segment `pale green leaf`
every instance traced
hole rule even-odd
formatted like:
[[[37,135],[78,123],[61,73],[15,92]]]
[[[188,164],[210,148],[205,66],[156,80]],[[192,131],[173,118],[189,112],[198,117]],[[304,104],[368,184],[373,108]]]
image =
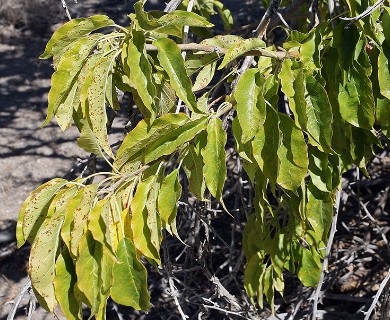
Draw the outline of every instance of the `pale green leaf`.
[[[40,59],[47,59],[63,50],[70,44],[89,34],[93,31],[103,27],[109,26],[114,24],[114,21],[108,17],[103,15],[97,15],[87,18],[82,18],[74,19],[66,23],[56,30],[46,46],[44,53],[41,54]]]
[[[117,303],[132,307],[138,310],[147,310],[150,306],[150,297],[147,288],[147,273],[143,264],[137,259],[136,250],[132,242],[128,238],[124,238],[119,242],[117,253],[116,253],[118,261],[113,268],[113,284],[110,293],[113,300]]]
[[[112,53],[101,58],[96,64],[94,68],[90,86],[88,88],[88,119],[90,123],[92,131],[103,150],[113,158],[113,155],[108,141],[107,130],[106,125],[107,127],[106,99],[108,84],[109,74],[112,70],[115,59],[116,52],[112,52]]]
[[[81,120],[82,126],[79,139],[78,137],[77,139],[77,143],[79,147],[83,149],[87,152],[89,153],[93,153],[97,155],[102,155],[102,151],[97,140],[97,139],[91,129],[89,123],[85,120]]]
[[[161,182],[158,176],[156,176],[153,182],[150,187],[149,192],[146,203],[147,215],[147,225],[150,231],[150,236],[151,234],[150,241],[152,244],[158,253],[160,250],[162,238],[162,231],[161,233],[162,226],[161,219],[158,213],[157,204],[158,195],[160,187]]]
[[[102,244],[94,240],[90,231],[87,229],[84,235],[79,242],[77,259],[76,262],[77,287],[83,294],[87,300],[87,305],[91,307],[92,314],[98,310],[100,303],[100,290],[99,286],[100,272],[100,265],[103,254]]]
[[[60,61],[56,72],[52,75],[51,82],[51,87],[48,96],[48,109],[46,118],[42,126],[47,125],[56,113],[60,105],[67,99],[69,92],[72,88],[76,79],[77,74],[79,73],[90,53],[96,44],[98,39],[101,35],[95,34],[78,40],[65,52]]]
[[[76,94],[78,85],[77,81],[74,81],[71,88],[68,93],[66,98],[58,107],[55,116],[56,120],[62,131],[64,131],[69,128],[70,128],[72,121],[72,117],[74,109],[74,105],[78,105],[76,104],[80,103],[75,100],[77,99]]]
[[[175,169],[168,175],[164,179],[162,183],[160,191],[158,197],[158,211],[162,220],[166,222],[167,224],[171,224],[175,218],[177,213],[177,203],[181,196],[182,189],[181,185],[178,180],[179,169]]]
[[[63,312],[67,319],[72,320],[76,320],[81,319],[82,315],[82,305],[80,299],[77,294],[78,291],[76,285],[77,278],[76,273],[75,266],[71,256],[70,257],[69,251],[65,248],[58,257],[56,262],[55,269],[55,275],[54,282],[55,294],[56,298],[60,305]]]
[[[181,100],[194,112],[198,112],[196,104],[196,99],[192,91],[192,85],[191,81],[187,75],[185,70],[184,61],[179,48],[173,40],[165,38],[160,38],[152,43],[158,48],[158,59],[160,63],[163,68],[167,73],[169,77],[171,86],[175,89],[176,93]]]
[[[216,66],[217,62],[215,61],[202,68],[201,70],[197,76],[194,84],[192,90],[194,92],[201,90],[205,88],[209,85],[212,80],[215,73]]]
[[[29,264],[30,277],[32,285],[39,295],[43,300],[42,302],[38,297],[40,304],[50,311],[53,311],[57,304],[53,283],[55,275],[55,264],[57,253],[59,249],[61,228],[64,220],[64,215],[60,212],[47,219],[40,229],[35,239],[31,249]]]
[[[201,42],[201,44],[209,45],[221,48],[228,49],[234,45],[245,40],[241,37],[236,35],[218,35],[214,37],[206,39]]]
[[[227,139],[226,133],[223,129],[221,119],[217,118],[213,118],[209,123],[207,127],[207,143],[202,153],[204,164],[204,169],[203,171],[207,187],[213,197],[222,202],[222,193],[226,178],[226,161],[225,146]]]
[[[302,131],[296,126],[293,120],[286,115],[282,114],[279,114],[280,124],[280,129],[282,133],[282,143],[278,151],[278,156],[280,160],[280,168],[277,179],[277,183],[284,188],[290,190],[294,190],[300,186],[302,181],[306,175],[308,167],[308,157],[307,148]]]
[[[235,44],[230,48],[228,50],[225,55],[223,60],[218,69],[219,70],[225,67],[228,63],[237,58],[252,50],[259,49],[264,49],[266,45],[265,42],[257,38],[251,38],[249,39],[245,39],[240,42]]]
[[[234,94],[237,102],[237,114],[240,125],[242,129],[242,142],[245,143],[252,139],[261,126],[264,124],[266,111],[265,108],[265,102],[262,90],[262,86],[264,82],[262,75],[259,73],[258,69],[250,68],[242,75],[238,83]]]

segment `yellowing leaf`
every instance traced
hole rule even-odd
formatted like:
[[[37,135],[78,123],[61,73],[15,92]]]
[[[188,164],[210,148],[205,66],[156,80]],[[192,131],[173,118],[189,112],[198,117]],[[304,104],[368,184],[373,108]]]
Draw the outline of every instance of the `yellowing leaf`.
[[[265,100],[261,89],[264,82],[263,78],[259,72],[259,70],[254,68],[249,68],[242,76],[237,84],[237,87],[234,95],[237,102],[237,114],[240,125],[242,129],[242,142],[245,143],[252,139],[261,126],[264,124],[266,111],[265,108]]]
[[[96,44],[98,39],[101,35],[95,34],[78,40],[65,52],[60,61],[56,72],[52,75],[51,86],[48,96],[48,109],[46,118],[42,126],[47,125],[56,113],[60,105],[63,104],[72,88],[76,79],[77,74],[79,73],[90,53]],[[65,107],[69,109],[69,106]]]
[[[156,178],[155,176],[152,176],[145,180],[146,181],[141,181],[138,185],[133,199],[131,205],[131,211],[132,215],[131,224],[133,236],[134,245],[142,254],[151,259],[155,261],[159,264],[160,260],[159,253],[153,245],[151,241],[151,232],[149,228],[147,223],[148,213],[146,206],[147,199],[149,194],[149,191]]]
[[[94,68],[90,86],[88,88],[88,119],[91,125],[91,129],[100,145],[107,154],[113,157],[113,155],[108,141],[107,130],[106,125],[107,127],[106,96],[111,94],[107,92],[108,87],[109,75],[112,71],[113,65],[115,60],[116,52],[110,54],[101,58],[96,64]]]
[[[113,300],[117,303],[132,307],[138,310],[147,310],[150,306],[149,302],[150,298],[147,288],[147,273],[143,264],[137,259],[136,250],[132,242],[127,238],[123,238],[118,245],[118,249],[116,254],[118,261],[113,267],[113,282],[110,293]]]
[[[59,28],[54,33],[52,37],[47,44],[44,52],[40,57],[40,59],[47,59],[65,49],[69,45],[73,42],[89,34],[93,31],[103,27],[109,26],[114,24],[114,21],[108,17],[103,15],[96,15],[88,18],[82,18],[74,19],[66,23]]]
[[[31,249],[29,265],[30,276],[32,285],[39,294],[38,299],[41,305],[50,311],[53,311],[57,304],[55,296],[53,283],[55,275],[55,263],[60,241],[60,232],[64,219],[64,215],[60,212],[47,219],[41,228],[35,239]]]
[[[65,179],[56,178],[49,181],[42,185],[34,191],[31,194],[24,203],[19,213],[17,225],[18,247],[22,246],[27,239],[31,243],[32,243],[39,229],[44,222],[47,216],[50,204],[57,191],[61,189],[67,182]]]
[[[226,177],[226,159],[225,146],[227,138],[226,132],[223,130],[221,118],[214,118],[209,123],[207,127],[207,143],[202,154],[204,162],[204,175],[207,187],[213,197],[222,202],[222,193]]]

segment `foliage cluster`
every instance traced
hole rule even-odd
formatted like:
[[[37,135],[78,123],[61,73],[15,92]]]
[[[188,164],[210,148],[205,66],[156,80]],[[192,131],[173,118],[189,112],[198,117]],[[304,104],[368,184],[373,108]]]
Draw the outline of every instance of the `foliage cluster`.
[[[40,304],[52,312],[58,302],[68,319],[80,319],[82,302],[87,304],[97,319],[105,318],[106,300],[110,297],[117,303],[143,310],[150,308],[146,272],[141,257],[156,267],[161,264],[160,249],[164,230],[179,238],[176,226],[177,203],[182,197],[182,185],[200,201],[209,201],[211,195],[228,212],[222,198],[226,176],[226,144],[228,133],[234,137],[236,149],[254,191],[253,213],[248,217],[242,246],[247,260],[243,284],[252,301],[262,307],[264,295],[272,307],[275,290],[284,293],[283,271],[288,270],[297,274],[305,286],[316,286],[321,273],[337,190],[342,173],[354,164],[363,169],[374,144],[381,146],[379,132],[385,139],[390,138],[390,72],[390,9],[385,6],[362,19],[349,23],[330,16],[327,7],[320,3],[317,14],[321,24],[306,18],[294,20],[293,30],[282,25],[284,38],[276,44],[259,36],[247,39],[231,34],[214,36],[211,31],[210,15],[219,13],[228,34],[232,27],[231,13],[218,1],[197,0],[192,12],[184,11],[188,2],[184,1],[181,9],[170,12],[145,12],[143,0],[136,3],[128,26],[119,26],[107,16],[100,15],[71,20],[54,33],[41,58],[53,58],[54,72],[48,99],[49,104],[45,126],[54,116],[63,131],[74,123],[80,132],[78,143],[81,148],[106,160],[113,171],[93,174],[103,178],[92,184],[90,176],[70,181],[58,178],[47,182],[31,193],[20,211],[17,228],[18,246],[28,241],[32,244],[29,268],[32,285]],[[119,110],[118,90],[130,94],[143,117],[126,136],[116,152],[112,149],[107,135],[112,119],[109,115]],[[339,2],[350,15],[356,16],[373,3],[348,0]],[[186,25],[201,40],[197,43],[187,43]],[[243,56],[255,58],[244,69],[239,63]],[[114,28],[108,33],[95,32],[103,28]]]

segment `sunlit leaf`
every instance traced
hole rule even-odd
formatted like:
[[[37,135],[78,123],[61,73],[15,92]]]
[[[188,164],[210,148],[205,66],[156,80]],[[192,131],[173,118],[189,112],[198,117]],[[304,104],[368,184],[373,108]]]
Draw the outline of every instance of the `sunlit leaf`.
[[[147,310],[150,306],[149,302],[150,298],[147,288],[147,273],[143,264],[137,259],[136,250],[132,242],[127,237],[121,240],[118,246],[117,257],[118,261],[113,268],[113,284],[111,288],[111,298],[117,303],[132,307],[138,310]]]
[[[196,78],[196,80],[193,86],[192,91],[198,91],[203,89],[208,86],[212,79],[215,73],[216,66],[217,62],[215,61],[205,66],[198,74]]]
[[[181,185],[178,180],[179,169],[175,169],[168,175],[164,179],[162,183],[160,191],[158,197],[158,211],[160,215],[162,220],[169,224],[175,219],[177,212],[177,203],[179,200],[181,195],[182,189]]]
[[[222,126],[222,121],[218,118],[214,118],[209,123],[207,127],[207,143],[202,153],[204,164],[204,175],[207,187],[213,197],[222,202],[222,193],[226,178],[226,162],[225,145],[227,140],[227,136]]]
[[[301,265],[298,274],[299,279],[304,285],[309,287],[313,287],[317,286],[320,276],[322,268],[321,265],[320,258],[318,254],[313,255],[311,251],[303,247],[303,251]]]

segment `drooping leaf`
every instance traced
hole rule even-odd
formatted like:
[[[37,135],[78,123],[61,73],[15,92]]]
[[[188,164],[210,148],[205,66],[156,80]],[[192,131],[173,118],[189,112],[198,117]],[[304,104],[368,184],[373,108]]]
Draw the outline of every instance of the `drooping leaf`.
[[[17,237],[18,247],[22,246],[27,239],[31,243],[33,242],[37,232],[46,219],[51,201],[55,195],[67,182],[65,179],[56,178],[49,181],[39,187],[34,191],[31,194],[24,203],[19,213],[17,225]]]
[[[65,214],[65,218],[64,225],[61,231],[61,236],[65,244],[73,255],[73,256],[77,256],[77,250],[80,240],[84,233],[84,229],[86,225],[89,213],[93,205],[93,200],[95,196],[97,188],[97,184],[92,184],[86,186],[78,191],[78,192],[69,202],[66,209]]]
[[[150,297],[147,288],[147,273],[143,264],[137,259],[136,250],[131,240],[127,238],[123,238],[118,245],[118,249],[116,254],[118,261],[113,267],[113,284],[110,291],[112,299],[117,303],[132,307],[138,310],[147,310],[150,306]]]
[[[227,139],[226,133],[223,129],[221,119],[217,118],[213,118],[209,123],[207,127],[207,143],[202,153],[204,164],[204,170],[203,170],[207,188],[208,188],[212,196],[219,201],[222,201],[222,193],[226,178],[226,162],[225,146]]]
[[[321,199],[317,199],[310,191],[308,194],[308,199],[306,211],[306,216],[308,220],[314,231],[315,239],[318,242],[325,240],[332,222],[333,214],[333,205],[331,199],[329,198],[325,200]]]
[[[160,260],[159,253],[153,245],[151,241],[151,233],[148,227],[147,222],[148,212],[146,206],[147,199],[149,194],[149,191],[156,177],[152,176],[147,179],[139,183],[137,187],[136,192],[131,203],[131,208],[132,216],[131,223],[134,245],[142,254],[151,259],[159,264]]]
[[[160,38],[152,43],[158,48],[158,59],[160,63],[163,68],[167,73],[170,79],[170,83],[175,90],[179,98],[194,112],[199,112],[197,109],[195,96],[192,91],[192,86],[191,81],[187,75],[185,69],[184,62],[179,48],[173,40],[165,38]]]
[[[188,147],[188,152],[183,161],[183,168],[185,171],[189,184],[188,188],[190,192],[194,194],[197,199],[202,200],[204,199],[204,194],[206,187],[203,172],[204,163],[201,151],[206,144],[206,140],[207,136],[205,132],[203,132],[194,139],[194,143],[190,143]]]
[[[181,196],[182,189],[181,185],[178,180],[179,169],[175,169],[168,175],[164,179],[162,183],[160,191],[158,197],[158,211],[162,220],[168,224],[169,224],[175,219],[177,212],[177,203]]]
[[[72,121],[72,117],[74,110],[74,106],[80,103],[76,101],[77,97],[76,94],[78,85],[77,81],[74,81],[68,93],[66,98],[58,107],[55,116],[56,120],[62,131],[64,131],[69,128],[70,128]]]
[[[264,81],[257,68],[249,68],[242,76],[237,84],[237,87],[235,93],[235,98],[237,102],[237,114],[240,125],[242,129],[242,142],[245,143],[252,139],[261,126],[264,124],[266,111],[265,108],[265,100],[261,89]]]
[[[306,79],[306,88],[307,92],[306,99],[307,128],[307,129],[310,134],[316,141],[316,145],[325,150],[330,150],[331,146],[332,132],[332,126],[333,118],[331,106],[325,89],[321,85],[314,77],[308,76]]]
[[[91,129],[100,145],[105,152],[113,158],[113,155],[108,141],[106,125],[107,127],[106,99],[106,95],[113,94],[107,92],[108,86],[109,75],[112,71],[113,65],[115,60],[116,52],[112,52],[112,53],[101,58],[96,64],[94,68],[90,86],[88,88],[88,120],[91,126]]]
[[[60,105],[67,99],[69,92],[72,88],[76,80],[75,78],[80,71],[93,48],[96,44],[98,39],[101,35],[95,34],[78,40],[65,52],[60,61],[56,72],[52,75],[51,86],[48,96],[48,109],[46,118],[42,126],[47,125],[56,113]]]
[[[97,311],[101,302],[99,282],[100,276],[100,266],[103,255],[103,251],[102,244],[94,240],[90,231],[86,230],[85,234],[81,238],[79,243],[76,264],[77,283],[77,287],[83,294],[87,300],[85,303],[90,306],[93,313]]]
[[[44,53],[41,54],[40,59],[47,59],[65,49],[69,45],[73,42],[78,40],[83,37],[100,28],[112,25],[115,23],[109,17],[102,15],[96,15],[88,18],[83,18],[73,19],[63,25],[58,29],[54,33],[52,37],[47,44]]]
[[[244,287],[253,304],[254,302],[254,297],[257,296],[257,300],[260,308],[263,308],[263,279],[265,272],[266,265],[263,264],[263,258],[259,252],[250,258],[245,268],[244,277]]]
[[[161,247],[162,235],[161,228],[162,230],[162,224],[161,219],[158,213],[158,204],[157,204],[159,189],[160,191],[161,179],[162,179],[161,174],[157,174],[153,182],[150,187],[149,192],[146,203],[147,215],[147,225],[150,231],[150,241],[153,246],[158,253]]]
[[[303,248],[302,254],[302,258],[300,268],[298,274],[300,280],[305,286],[309,287],[313,287],[317,286],[320,276],[322,268],[321,265],[320,258],[318,254],[313,255],[313,254],[309,249]]]
[[[41,305],[45,307],[49,311],[53,311],[57,304],[53,283],[55,275],[55,263],[60,241],[60,233],[64,218],[63,212],[60,212],[47,219],[40,229],[35,239],[31,249],[29,264],[30,277],[32,285],[39,294],[38,299]]]
[[[82,126],[81,133],[80,131],[80,136],[77,140],[77,143],[79,147],[83,149],[87,152],[96,154],[97,155],[102,155],[102,151],[99,145],[99,143],[96,137],[92,131],[89,124],[87,120],[81,120]]]
[[[389,40],[389,44],[385,43],[383,43],[383,49],[380,53],[378,59],[378,78],[380,89],[381,94],[388,99],[390,99],[390,67],[389,63],[390,53],[390,38]]]
[[[216,1],[214,0],[213,3],[217,10],[222,20],[224,27],[225,31],[229,31],[232,29],[233,25],[233,17],[229,9],[225,7],[223,3],[219,1]]]
[[[67,248],[65,248],[58,257],[56,262],[55,269],[55,275],[54,282],[55,294],[56,298],[60,305],[67,319],[72,320],[76,320],[81,319],[82,315],[82,305],[80,299],[77,294],[77,290],[76,283],[77,279],[75,267],[74,263]]]
[[[299,187],[307,172],[308,166],[308,157],[307,148],[302,131],[296,126],[293,120],[286,115],[282,114],[279,114],[280,124],[280,129],[282,133],[282,143],[279,148],[278,153],[279,160],[280,158],[280,168],[277,179],[277,183],[284,188],[290,190],[294,190]]]
[[[126,61],[123,62],[128,65],[130,74],[129,77],[130,85],[135,89],[142,100],[143,103],[149,112],[148,117],[153,117],[156,111],[154,103],[155,105],[156,90],[152,74],[152,68],[146,56],[145,43],[145,39],[142,32],[133,30],[132,34],[133,36],[129,42],[127,48],[127,54]]]
[[[328,192],[332,191],[333,187],[332,182],[332,171],[331,164],[329,161],[329,156],[327,153],[319,151],[316,147],[309,147],[309,171],[312,183],[320,190],[324,192]]]
[[[280,144],[281,137],[278,114],[271,108],[267,106],[266,111],[266,118],[263,126],[260,127],[255,136],[252,142],[253,156],[258,164],[260,169],[267,178],[273,183],[275,183],[278,175],[281,159],[279,160],[278,152]]]
[[[265,42],[257,38],[251,38],[249,39],[245,39],[240,42],[235,44],[230,48],[228,50],[225,55],[223,60],[218,68],[218,70],[219,70],[225,67],[228,63],[237,58],[252,50],[265,48]]]

